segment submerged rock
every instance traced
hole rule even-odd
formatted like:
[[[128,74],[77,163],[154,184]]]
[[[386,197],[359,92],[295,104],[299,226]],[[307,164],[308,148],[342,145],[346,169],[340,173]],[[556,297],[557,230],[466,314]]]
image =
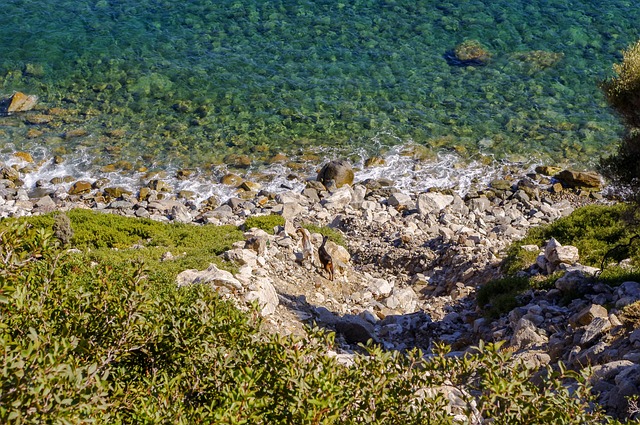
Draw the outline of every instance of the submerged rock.
[[[0,105],[0,109],[2,113],[9,114],[17,112],[23,112],[32,110],[35,106],[37,104],[38,98],[36,95],[27,95],[21,92],[15,92],[11,97],[2,101]]]
[[[457,45],[447,57],[450,64],[460,66],[481,65],[485,65],[490,60],[491,55],[487,48],[477,40],[473,39],[468,39]]]

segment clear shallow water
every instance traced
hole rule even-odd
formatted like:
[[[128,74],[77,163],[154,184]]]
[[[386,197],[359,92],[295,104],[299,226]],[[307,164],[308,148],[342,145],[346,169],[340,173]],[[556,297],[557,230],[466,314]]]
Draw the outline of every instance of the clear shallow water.
[[[611,74],[611,64],[620,59],[620,51],[640,36],[640,6],[634,1],[474,1],[454,2],[403,0],[318,1],[134,0],[4,0],[0,13],[0,94],[7,95],[17,90],[40,95],[40,113],[59,107],[46,125],[25,123],[27,114],[0,118],[1,155],[24,149],[40,160],[59,154],[85,171],[109,165],[115,170],[205,168],[233,161],[229,154],[245,154],[256,165],[281,152],[297,159],[342,155],[358,157],[364,148],[367,155],[388,154],[393,146],[410,142],[425,146],[433,153],[452,152],[471,159],[484,155],[518,161],[590,163],[611,149],[621,129],[596,84]],[[487,66],[463,67],[449,65],[445,55],[466,38],[479,40],[493,56]],[[548,67],[531,60],[531,50],[562,55],[560,61]],[[70,138],[69,132],[80,127],[87,132]]]

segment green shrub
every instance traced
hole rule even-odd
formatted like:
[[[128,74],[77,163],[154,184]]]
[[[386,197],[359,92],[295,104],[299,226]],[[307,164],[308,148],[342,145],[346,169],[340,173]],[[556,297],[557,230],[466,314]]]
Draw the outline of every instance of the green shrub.
[[[302,227],[308,230],[312,233],[318,233],[324,236],[326,236],[332,241],[337,244],[347,248],[346,242],[342,233],[338,230],[329,227],[323,226],[319,226],[311,224],[303,224]]]
[[[325,352],[334,346],[334,334],[313,330],[305,338],[281,337],[262,333],[257,311],[241,312],[205,284],[182,288],[146,273],[142,263],[114,258],[92,264],[85,255],[71,255],[61,250],[51,231],[23,224],[5,225],[0,235],[0,336],[3,364],[0,370],[0,423],[78,423],[117,424],[128,423],[305,424],[454,424],[447,410],[448,401],[441,390],[444,386],[464,390],[461,413],[470,419],[472,394],[481,418],[497,424],[600,423],[607,418],[596,408],[584,376],[557,366],[534,384],[532,378],[535,372],[512,360],[499,344],[482,344],[463,357],[448,356],[446,347],[437,347],[429,357],[417,350],[406,353],[388,352],[376,346],[364,347],[368,355],[356,355],[352,366],[343,366]]]
[[[268,215],[256,216],[248,217],[245,221],[243,228],[246,230],[253,228],[261,229],[272,235],[274,234],[274,228],[277,226],[284,226],[286,220],[281,215],[273,214]]]
[[[518,306],[517,296],[526,290],[530,288],[529,279],[525,277],[508,277],[491,281],[482,286],[478,289],[476,299],[479,307],[483,308],[487,316],[495,318],[510,311],[514,308]]]
[[[616,76],[605,82],[601,85],[611,107],[619,113],[628,128],[640,127],[640,40],[623,52],[623,59],[621,63],[614,64],[613,67]]]
[[[503,268],[508,274],[513,274],[533,263],[535,253],[530,253],[522,249],[521,245],[534,244],[542,247],[546,241],[553,237],[564,245],[575,245],[579,251],[581,263],[589,266],[600,267],[606,254],[607,260],[620,261],[627,258],[638,257],[640,253],[640,240],[627,245],[636,232],[629,222],[633,219],[634,209],[628,205],[623,203],[610,206],[598,205],[591,205],[579,208],[567,217],[563,217],[548,225],[530,229],[526,237],[508,249]]]

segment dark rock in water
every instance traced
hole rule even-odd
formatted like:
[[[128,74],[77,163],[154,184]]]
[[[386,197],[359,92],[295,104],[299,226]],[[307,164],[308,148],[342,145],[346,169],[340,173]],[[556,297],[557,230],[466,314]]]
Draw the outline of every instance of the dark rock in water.
[[[187,200],[196,198],[195,197],[195,192],[188,190],[182,190],[178,192],[178,199],[187,199]]]
[[[317,176],[317,180],[323,183],[326,188],[330,181],[333,180],[337,188],[339,188],[345,185],[353,185],[354,173],[351,165],[348,161],[340,160],[332,161],[324,165]]]
[[[234,154],[229,154],[224,159],[225,164],[239,168],[248,168],[251,164],[251,160],[248,155]]]
[[[176,178],[180,180],[187,180],[193,174],[193,170],[183,169],[176,171]]]
[[[372,156],[374,157],[370,157],[365,160],[365,167],[372,167],[381,166],[385,165],[385,161],[384,158],[377,156]]]
[[[73,184],[69,191],[69,195],[74,195],[85,194],[90,192],[92,188],[92,184],[90,182],[86,181],[77,181],[77,182]]]
[[[595,172],[584,172],[569,170],[564,170],[554,177],[565,185],[565,186],[575,188],[587,188],[598,189],[602,186],[601,176]]]
[[[108,184],[110,180],[106,178],[98,178],[92,185],[93,188],[95,189],[99,189],[103,188]]]
[[[38,97],[34,95],[27,95],[20,92],[15,92],[10,98],[2,100],[0,103],[0,112],[4,114],[11,114],[11,113],[28,111],[33,109],[37,103]]]

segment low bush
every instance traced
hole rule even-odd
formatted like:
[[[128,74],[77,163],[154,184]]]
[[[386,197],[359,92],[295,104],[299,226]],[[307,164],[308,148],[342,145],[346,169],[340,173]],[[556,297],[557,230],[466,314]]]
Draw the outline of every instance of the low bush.
[[[0,335],[3,365],[0,369],[0,423],[192,424],[197,423],[236,424],[454,424],[449,408],[449,394],[459,394],[458,415],[487,420],[496,424],[603,423],[608,419],[595,406],[585,378],[558,365],[536,384],[531,379],[535,372],[512,360],[499,344],[482,344],[464,356],[449,356],[445,347],[436,347],[428,357],[421,352],[387,352],[376,346],[363,347],[367,355],[355,355],[352,366],[344,366],[326,352],[334,347],[334,335],[315,329],[304,338],[282,337],[263,333],[257,311],[241,312],[205,284],[181,288],[146,270],[143,263],[114,257],[106,261],[64,251],[50,229],[36,228],[25,222],[5,225],[0,233]]]
[[[337,244],[347,248],[343,233],[338,230],[325,226],[319,226],[311,224],[306,223],[301,226],[313,233],[318,233],[324,236],[326,236],[332,241]]]
[[[549,239],[554,238],[564,245],[572,245],[578,247],[581,264],[598,267],[606,266],[598,278],[612,286],[627,280],[636,280],[640,278],[640,273],[634,268],[625,268],[609,265],[610,262],[619,262],[625,259],[631,259],[631,264],[640,264],[640,238],[636,226],[631,225],[635,220],[636,209],[629,205],[620,203],[611,206],[599,205],[591,205],[579,208],[567,217],[563,217],[548,225],[532,228],[528,232],[525,238],[512,244],[508,249],[502,265],[502,270],[506,277],[486,284],[478,290],[478,304],[488,317],[496,317],[509,311],[518,305],[518,297],[528,289],[550,289],[554,287],[555,281],[562,275],[560,271],[550,276],[529,276],[525,273],[536,261],[539,252],[523,249],[523,245],[536,245],[542,248]],[[568,294],[565,301],[569,301],[580,294]]]
[[[273,214],[268,215],[256,216],[248,217],[242,227],[246,230],[253,228],[261,229],[272,235],[274,234],[274,228],[278,226],[284,226],[286,220],[281,215]]]
[[[498,317],[502,314],[509,312],[518,305],[517,296],[526,290],[530,288],[529,279],[525,277],[506,277],[506,278],[494,280],[489,282],[478,289],[476,299],[479,307],[484,309],[485,315],[492,318]]]

